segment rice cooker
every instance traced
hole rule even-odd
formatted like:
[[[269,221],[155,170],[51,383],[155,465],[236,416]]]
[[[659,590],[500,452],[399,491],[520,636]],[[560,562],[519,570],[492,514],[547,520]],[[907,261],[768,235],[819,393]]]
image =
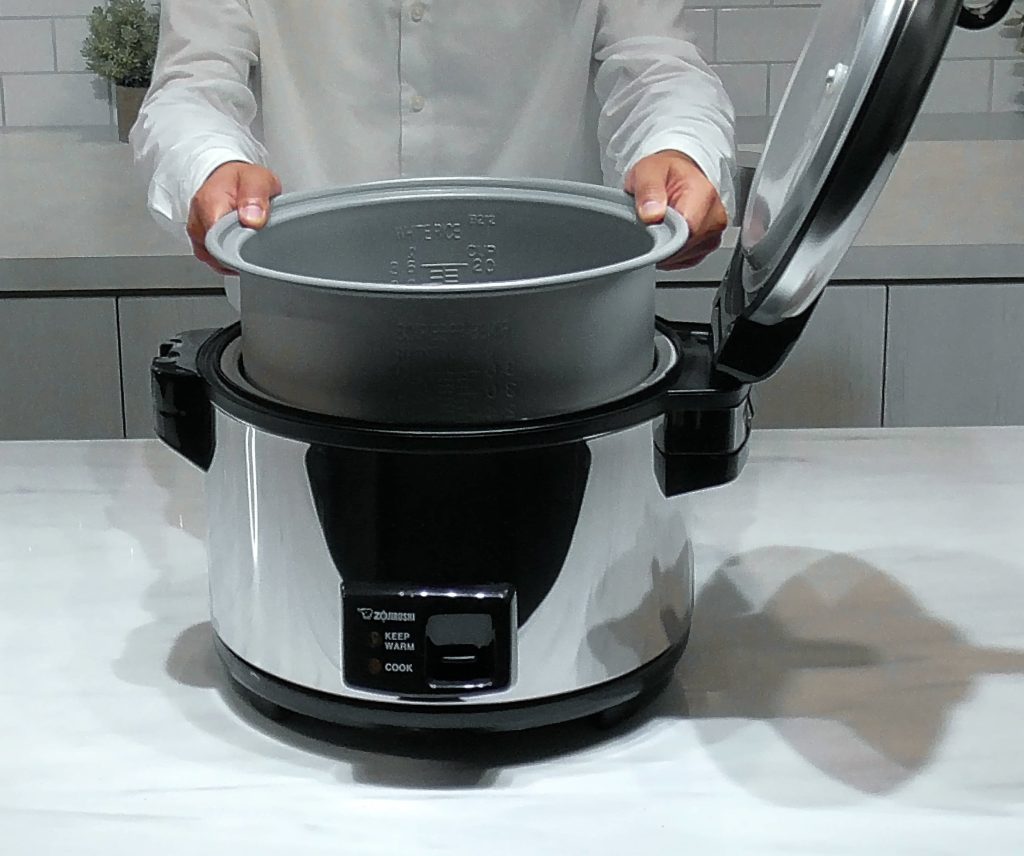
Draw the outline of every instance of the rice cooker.
[[[236,687],[269,716],[297,713],[344,725],[422,729],[516,730],[591,716],[606,721],[641,706],[667,683],[687,643],[694,600],[693,554],[686,510],[689,495],[735,480],[743,466],[751,430],[750,390],[781,366],[881,190],[906,139],[963,7],[959,0],[832,0],[823,4],[755,171],[732,264],[719,289],[710,324],[672,322],[655,317],[656,266],[686,243],[687,225],[674,212],[653,228],[637,222],[630,197],[608,188],[546,180],[475,178],[399,180],[278,198],[266,228],[252,232],[230,215],[211,230],[207,247],[222,264],[240,273],[240,323],[223,329],[185,332],[163,343],[151,369],[158,437],[206,473],[210,610],[217,651]]]

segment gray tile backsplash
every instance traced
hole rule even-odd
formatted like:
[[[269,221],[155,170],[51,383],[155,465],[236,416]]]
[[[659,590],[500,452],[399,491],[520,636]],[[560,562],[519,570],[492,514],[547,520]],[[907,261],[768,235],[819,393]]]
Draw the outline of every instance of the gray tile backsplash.
[[[60,18],[55,20],[55,39],[57,62],[57,70],[61,72],[82,72],[86,70],[85,61],[81,54],[81,48],[88,31],[87,18]]]
[[[0,0],[0,125],[29,127],[111,124],[110,89],[87,72],[79,52],[86,32],[85,16],[102,0]],[[776,112],[803,42],[812,27],[819,0],[694,0],[685,4],[687,21],[698,49],[717,68],[736,105],[738,116],[761,117]],[[957,31],[924,109],[926,113],[951,114],[1024,113],[1024,57],[1015,51],[1018,34],[1007,26],[980,32]]]
[[[720,71],[723,82],[733,98],[739,116],[772,115],[777,111],[801,48],[812,25],[819,0],[699,0],[692,8],[716,11],[715,51],[704,56]],[[926,114],[975,114],[1024,112],[1024,57],[1018,51],[1019,27],[1002,26],[979,32],[957,29],[923,110]],[[766,92],[761,89],[764,80],[768,82]]]
[[[42,19],[0,19],[0,73],[37,72],[48,72],[55,71],[55,55],[53,39],[53,29],[51,21]]]
[[[106,0],[0,0],[0,123],[11,128],[76,126],[110,126],[113,118],[110,86],[87,71],[80,50],[88,29],[86,17],[95,6],[104,4]]]
[[[814,8],[798,7],[762,7],[720,9],[716,12],[718,24],[718,35],[714,60],[718,62],[785,62],[797,59],[814,23],[816,12]]]
[[[105,0],[0,0],[0,17],[39,17],[52,18],[66,16],[87,16],[96,5],[105,5]]]

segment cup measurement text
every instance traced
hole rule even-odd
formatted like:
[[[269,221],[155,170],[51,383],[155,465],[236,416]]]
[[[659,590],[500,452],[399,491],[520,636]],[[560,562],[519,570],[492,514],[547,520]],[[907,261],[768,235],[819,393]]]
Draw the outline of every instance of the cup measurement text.
[[[433,282],[451,285],[463,282],[466,274],[477,275],[492,275],[497,273],[497,244],[479,240],[481,227],[487,231],[497,225],[497,215],[490,213],[471,213],[464,219],[468,227],[473,227],[472,243],[468,228],[464,228],[463,221],[447,221],[395,226],[396,237],[401,242],[411,242],[403,259],[392,259],[387,267],[391,284]],[[465,248],[464,255],[444,253],[441,260],[435,260],[428,255],[428,260],[419,259],[419,249],[423,242],[462,243]]]

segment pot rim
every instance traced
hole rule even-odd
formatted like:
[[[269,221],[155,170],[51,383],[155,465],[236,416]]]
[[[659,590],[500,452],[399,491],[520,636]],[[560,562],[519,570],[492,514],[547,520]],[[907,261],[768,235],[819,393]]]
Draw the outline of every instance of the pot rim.
[[[266,228],[326,210],[453,196],[474,200],[540,202],[599,212],[638,224],[632,198],[624,192],[588,183],[544,179],[442,178],[397,179],[322,190],[281,195],[274,200]],[[669,206],[664,222],[644,227],[654,241],[649,251],[615,264],[544,277],[457,284],[429,283],[419,284],[351,281],[296,275],[251,263],[242,258],[243,245],[258,232],[240,224],[237,212],[231,212],[216,223],[207,234],[206,247],[219,263],[237,272],[286,283],[342,292],[370,292],[386,295],[421,296],[510,292],[570,285],[642,269],[668,259],[686,244],[690,231],[683,216]]]

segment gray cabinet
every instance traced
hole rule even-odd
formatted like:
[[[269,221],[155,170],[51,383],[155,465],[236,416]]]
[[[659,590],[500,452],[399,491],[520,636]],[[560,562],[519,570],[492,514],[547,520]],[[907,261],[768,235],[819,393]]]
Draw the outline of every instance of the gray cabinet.
[[[670,319],[698,322],[707,322],[710,318],[711,310],[716,288],[710,287],[677,287],[659,288],[656,294],[656,308],[659,316]]]
[[[1024,425],[1024,284],[975,283],[928,285],[903,285],[891,288],[887,356],[886,393],[886,425],[897,426]]]
[[[798,344],[779,373],[757,388],[755,398],[757,409],[756,424],[761,427],[879,427],[882,419],[882,391],[885,345],[886,292],[885,286],[828,286]]]
[[[222,295],[143,297],[120,298],[118,302],[121,349],[121,369],[123,380],[125,436],[132,438],[153,437],[152,401],[150,389],[150,364],[161,342],[184,330],[223,326],[237,320],[237,314]]]
[[[886,291],[885,286],[831,285],[825,292],[803,335],[781,370],[772,378],[756,387],[753,397],[757,411],[755,424],[760,427],[878,427],[882,417],[882,385],[885,347]],[[665,317],[708,321],[714,288],[664,290],[658,297],[658,309]]]
[[[754,390],[758,427],[855,427],[888,426],[1024,424],[1024,284],[970,282],[929,285],[832,285],[827,289],[802,338],[778,374]],[[221,294],[111,297],[25,297],[0,299],[0,439],[82,439],[153,436],[149,365],[161,342],[183,330],[223,326],[237,319],[236,313]],[[659,290],[658,309],[665,317],[707,322],[715,289],[700,286]]]
[[[0,298],[0,439],[29,439],[33,440],[117,438],[122,436],[116,310],[114,298]]]

